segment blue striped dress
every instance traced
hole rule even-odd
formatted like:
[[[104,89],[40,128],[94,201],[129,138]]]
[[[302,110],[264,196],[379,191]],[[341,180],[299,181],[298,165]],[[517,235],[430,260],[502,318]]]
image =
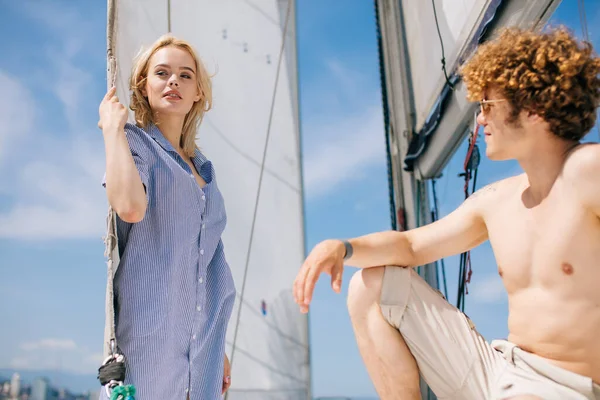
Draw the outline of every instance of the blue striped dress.
[[[207,183],[203,189],[198,185],[189,167],[155,125],[150,126],[147,132],[132,124],[127,124],[125,130],[130,149],[147,194],[148,207],[143,220],[132,225],[117,218],[118,242],[121,259],[115,278],[115,297],[116,331],[118,346],[127,361],[127,373],[126,384],[134,384],[137,390],[136,398],[146,400],[186,399],[187,394],[191,400],[208,400],[221,398],[226,331],[235,298],[235,288],[230,269],[226,261],[221,236],[227,222],[223,198],[218,188],[212,164],[198,149],[192,159],[197,171]]]

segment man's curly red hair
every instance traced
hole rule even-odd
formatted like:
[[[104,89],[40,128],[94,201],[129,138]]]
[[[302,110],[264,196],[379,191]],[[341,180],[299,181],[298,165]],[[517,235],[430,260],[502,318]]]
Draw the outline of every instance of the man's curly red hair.
[[[492,88],[499,91],[508,101],[512,108],[510,120],[515,121],[522,110],[541,116],[549,124],[551,132],[561,138],[578,141],[594,126],[596,119],[596,110],[600,102],[600,60],[594,52],[590,43],[576,40],[565,27],[561,27],[543,32],[514,28],[504,29],[497,39],[481,45],[471,59],[462,67],[460,71],[467,88],[469,101],[478,101],[483,99],[486,91]]]

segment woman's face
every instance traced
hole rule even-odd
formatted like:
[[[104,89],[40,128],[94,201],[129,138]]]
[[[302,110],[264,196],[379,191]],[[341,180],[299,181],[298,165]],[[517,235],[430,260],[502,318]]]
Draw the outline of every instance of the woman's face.
[[[153,55],[149,62],[148,76],[143,94],[147,97],[151,108],[154,114],[179,116],[184,117],[191,109],[194,103],[200,100],[200,94],[194,59],[188,52],[177,47],[170,46],[162,48]]]

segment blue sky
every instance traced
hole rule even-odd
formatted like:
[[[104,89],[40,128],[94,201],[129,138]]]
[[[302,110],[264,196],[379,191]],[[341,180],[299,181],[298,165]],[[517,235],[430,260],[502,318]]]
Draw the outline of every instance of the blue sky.
[[[0,25],[4,57],[0,58],[0,86],[7,95],[0,98],[0,256],[0,313],[2,320],[0,335],[0,368],[28,369],[36,367],[94,374],[101,351],[105,273],[102,240],[106,202],[100,183],[104,169],[103,141],[96,126],[98,104],[105,91],[105,2],[37,1],[4,2]],[[298,42],[306,199],[306,226],[309,249],[324,238],[349,237],[390,228],[389,207],[374,8],[372,0],[298,0]],[[345,305],[347,283],[355,269],[345,270],[343,294],[333,294],[326,278],[318,283],[310,317],[314,395],[376,395],[357,351]],[[465,309],[487,339],[506,336],[506,302],[489,245],[484,245],[472,252],[474,274]],[[458,176],[466,149],[462,145],[437,184],[441,215],[447,214],[462,201],[462,184]],[[479,186],[519,171],[515,163],[492,163],[484,158],[480,166]],[[556,20],[581,33],[576,1],[564,1],[555,15]],[[446,261],[450,301],[455,302],[458,265],[456,256]],[[595,22],[600,20],[600,6],[588,3],[588,25],[596,46],[600,44]],[[589,135],[597,141],[596,129]]]

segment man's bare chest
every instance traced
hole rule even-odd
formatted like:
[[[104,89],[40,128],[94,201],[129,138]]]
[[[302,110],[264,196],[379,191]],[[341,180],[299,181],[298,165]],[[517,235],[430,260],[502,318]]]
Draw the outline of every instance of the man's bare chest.
[[[570,280],[577,281],[585,276],[589,276],[589,269],[596,265],[600,256],[600,224],[584,210],[566,196],[557,195],[534,207],[529,208],[519,201],[507,202],[498,205],[494,212],[486,216],[486,223],[490,242],[494,252],[500,274],[503,278],[508,291],[531,286],[552,287]]]

